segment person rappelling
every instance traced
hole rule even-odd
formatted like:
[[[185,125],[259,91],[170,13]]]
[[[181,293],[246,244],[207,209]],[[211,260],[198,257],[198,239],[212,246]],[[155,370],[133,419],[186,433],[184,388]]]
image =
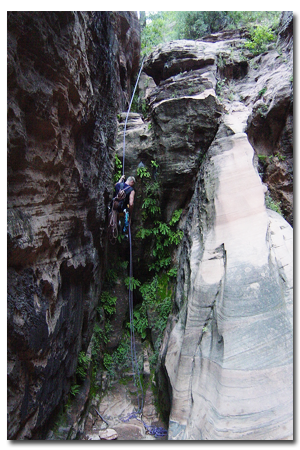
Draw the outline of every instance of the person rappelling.
[[[119,181],[115,184],[114,191],[114,197],[111,203],[109,217],[109,238],[112,244],[116,244],[115,243],[118,237],[118,223],[120,223],[120,219],[124,217],[124,221],[123,232],[124,236],[128,236],[128,227],[131,222],[132,214],[134,206],[135,190],[134,191],[135,179],[133,176],[129,176],[125,183],[125,175],[122,175]]]
[[[114,199],[118,204],[117,207],[118,212],[122,212],[125,208],[129,215],[129,221],[131,224],[131,219],[134,205],[135,189],[134,191],[135,179],[133,176],[129,176],[124,183],[125,175],[122,176],[115,186]],[[125,194],[125,197],[121,200],[115,200],[118,198],[118,194],[121,198],[123,197],[122,190]]]
[[[123,174],[120,179],[115,185],[114,190],[114,196],[109,209],[109,217],[108,236],[111,243],[115,244],[118,237],[118,216],[125,214],[125,218],[123,230],[125,237],[128,231],[129,253],[129,310],[130,328],[131,350],[131,356],[134,380],[135,386],[139,386],[137,394],[138,409],[124,418],[125,423],[131,418],[135,418],[139,417],[148,433],[158,437],[165,436],[168,432],[161,427],[149,426],[142,420],[144,401],[144,396],[143,387],[141,381],[141,376],[137,359],[136,351],[134,325],[133,302],[133,289],[131,283],[133,276],[132,239],[131,234],[131,221],[134,204],[135,194],[134,186],[135,184],[135,178],[130,176],[125,180],[124,169],[125,171],[125,144],[126,128],[128,117],[135,92],[143,67],[145,57],[144,56],[141,66],[135,85],[126,117],[123,134]],[[143,163],[140,163],[139,167],[142,167]]]

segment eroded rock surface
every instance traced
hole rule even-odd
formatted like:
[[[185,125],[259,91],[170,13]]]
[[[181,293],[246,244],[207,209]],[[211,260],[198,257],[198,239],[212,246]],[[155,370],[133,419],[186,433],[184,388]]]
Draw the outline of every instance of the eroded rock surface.
[[[265,191],[277,193],[287,219],[292,224],[292,14],[283,14],[279,41],[286,63],[282,68],[282,57],[275,48],[249,62],[243,48],[245,33],[222,33],[202,41],[176,41],[159,47],[147,59],[141,83],[150,115],[131,113],[127,124],[125,174],[135,176],[140,163],[150,169],[152,159],[159,164],[160,201],[165,221],[169,220],[175,209],[183,208],[180,226],[184,231],[184,238],[174,259],[179,262],[175,313],[168,323],[161,351],[157,387],[167,415],[170,411],[169,440],[276,440],[292,438],[292,310],[292,228],[282,217],[265,207]],[[130,80],[138,67],[138,32],[135,28],[136,17],[129,13],[60,13],[9,13],[8,176],[9,180],[8,235],[9,389],[8,406],[10,439],[25,439],[43,436],[43,428],[54,409],[69,390],[80,349],[87,349],[106,264],[106,209],[111,190],[117,112],[128,104]],[[148,439],[144,426],[136,418],[129,424],[120,420],[135,408],[135,387],[116,384],[96,406],[118,434],[118,440]],[[134,265],[137,277],[142,277],[147,263],[143,245],[136,237],[141,221],[142,193],[137,182],[135,210],[132,224]],[[121,323],[127,307],[124,291],[117,289],[123,303],[112,321],[114,335],[109,345],[113,348],[119,344]],[[98,440],[100,429],[107,428],[93,410],[85,429],[87,439]],[[152,396],[148,389],[144,411],[149,423],[160,423]],[[119,115],[117,154],[122,160],[125,113]],[[268,160],[262,183],[258,172],[261,168],[251,146]],[[79,427],[72,430],[74,440]]]
[[[272,186],[266,178],[260,179],[257,154],[273,155],[273,163],[282,162],[282,185],[289,185],[285,192],[291,192],[292,173],[291,144],[291,51],[290,26],[286,25],[284,34],[287,47],[287,64],[283,66],[276,48],[247,62],[243,53],[243,34],[236,36],[229,33],[226,41],[218,42],[215,36],[211,42],[173,42],[157,48],[146,61],[145,72],[153,78],[157,86],[147,90],[147,100],[150,110],[148,119],[132,117],[132,125],[126,134],[128,167],[133,176],[140,161],[150,168],[150,158],[158,160],[162,168],[163,198],[161,205],[167,218],[175,208],[186,207],[181,224],[185,233],[179,252],[179,270],[176,301],[178,313],[169,319],[161,352],[159,395],[170,397],[169,440],[272,440],[293,439],[293,381],[292,268],[293,264],[292,229],[286,219],[265,207],[265,194]],[[180,188],[176,190],[175,178],[187,196],[185,177],[189,178],[190,198],[181,199]],[[269,118],[257,117],[258,105],[268,103]],[[266,134],[258,126],[261,119],[266,127]],[[122,155],[120,126],[118,154]],[[286,202],[284,212],[290,222],[289,210]],[[209,148],[202,144],[211,141]]]
[[[143,387],[143,394],[137,390],[134,380],[133,373],[123,373],[122,381],[118,380],[112,383],[101,398],[95,398],[92,402],[90,409],[89,417],[86,423],[83,439],[88,441],[93,436],[93,440],[97,440],[97,435],[104,439],[102,435],[112,428],[117,435],[118,441],[146,440],[166,440],[166,432],[162,433],[162,430],[166,431],[166,426],[162,421],[158,413],[156,406],[156,401],[151,384],[152,382],[153,374],[150,374],[148,349],[143,350],[139,342],[138,349],[138,359],[143,365],[142,375],[144,380]],[[158,429],[161,435],[156,436],[153,432]],[[143,414],[138,413],[143,402]]]
[[[248,75],[241,89],[241,95],[247,104],[251,105],[252,111],[248,119],[247,132],[249,140],[260,160],[260,167],[263,181],[268,185],[271,196],[278,203],[287,221],[293,226],[293,15],[286,11],[282,16],[277,44],[277,48],[253,59]]]
[[[191,203],[182,254],[177,300],[180,311],[165,350],[165,365],[172,388],[172,404],[169,427],[169,439],[238,440],[272,440],[292,438],[292,408],[293,398],[292,379],[293,337],[291,317],[292,297],[290,272],[292,265],[292,230],[288,223],[276,213],[267,214],[264,204],[264,189],[257,172],[252,165],[253,150],[248,141],[246,134],[238,130],[228,137],[220,126],[218,134],[207,154],[207,158],[200,172],[194,198]],[[276,238],[285,245],[279,258],[275,253],[278,244],[273,241],[275,225],[273,221],[281,224],[277,229]],[[227,123],[236,123],[228,115]],[[245,116],[238,111],[241,121]],[[279,275],[284,266],[285,274]]]
[[[112,148],[115,142],[117,113],[128,101],[128,87],[139,63],[139,29],[135,13],[81,12],[8,12],[8,374],[8,439],[27,439],[37,436],[53,411],[69,391],[72,377],[76,369],[78,352],[87,349],[90,340],[106,262],[106,241],[105,237],[107,204],[112,189],[113,153]],[[116,35],[116,21],[123,24]]]

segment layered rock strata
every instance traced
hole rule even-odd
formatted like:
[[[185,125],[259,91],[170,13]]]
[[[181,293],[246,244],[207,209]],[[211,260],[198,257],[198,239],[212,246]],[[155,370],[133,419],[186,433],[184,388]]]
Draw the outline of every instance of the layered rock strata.
[[[291,140],[292,128],[288,127],[291,101],[291,64],[281,65],[275,48],[251,61],[244,61],[243,36],[234,37],[229,33],[229,41],[217,42],[171,42],[156,49],[146,61],[145,72],[153,78],[157,86],[146,90],[150,114],[145,122],[141,116],[132,116],[132,125],[126,134],[128,170],[134,174],[140,161],[149,167],[151,158],[157,158],[162,168],[163,198],[161,204],[167,218],[176,208],[186,207],[180,226],[184,229],[184,237],[178,253],[179,265],[176,300],[177,313],[172,316],[167,327],[161,352],[161,363],[158,391],[170,403],[169,440],[270,440],[293,439],[293,325],[292,286],[293,240],[292,229],[282,216],[266,208],[265,195],[272,185],[262,183],[254,148],[259,155],[264,151],[255,143],[263,138],[255,122],[256,103],[267,91],[272,101],[272,123],[281,124],[275,137],[271,132],[265,136],[265,145],[275,161],[284,151],[279,142],[286,142],[289,154],[286,163],[292,167]],[[208,138],[201,140],[212,117],[215,125]],[[291,186],[290,173],[287,169],[281,177]],[[289,34],[291,27],[285,26],[285,35],[291,52]],[[185,175],[190,179],[190,198],[187,194]],[[174,180],[180,185],[188,200],[182,198]],[[187,112],[195,102],[198,109],[194,115]],[[220,105],[215,90],[223,105],[224,113],[220,121]],[[260,94],[267,79],[269,87]],[[201,101],[205,110],[209,115],[202,114]],[[120,136],[118,154],[122,154]],[[212,96],[216,99],[209,107]],[[291,219],[285,208],[286,218]],[[211,142],[208,148],[203,142]]]
[[[293,381],[292,267],[293,242],[291,226],[274,211],[267,212],[264,203],[264,189],[257,172],[253,166],[253,150],[242,127],[235,127],[237,115],[241,124],[247,116],[241,107],[226,117],[226,126],[221,126],[200,172],[188,216],[181,256],[177,300],[179,311],[164,350],[164,361],[172,389],[172,403],[169,426],[169,439],[208,440],[267,440],[292,439]],[[228,137],[228,127],[233,133]]]
[[[285,216],[292,224],[292,15],[287,12],[282,17],[279,41],[282,55],[275,49],[246,62],[249,55],[243,48],[245,34],[222,33],[202,41],[175,41],[155,49],[146,62],[143,82],[149,116],[131,114],[127,125],[125,175],[136,175],[140,163],[150,168],[152,159],[159,164],[160,204],[166,221],[177,208],[184,209],[180,225],[185,234],[177,255],[172,255],[179,263],[175,311],[168,323],[161,352],[160,378],[156,386],[169,414],[169,439],[229,440],[292,439],[292,228],[282,217],[265,207],[264,198],[267,187],[282,203]],[[136,15],[127,12],[113,13],[32,13],[9,13],[8,42],[8,244],[8,322],[9,370],[8,387],[9,439],[44,438],[43,430],[54,409],[67,394],[76,367],[78,351],[87,349],[106,264],[106,208],[111,189],[117,113],[128,105],[130,80],[138,67],[138,33]],[[141,221],[143,194],[138,182],[135,210],[132,224],[134,267],[142,277],[147,263],[143,244],[135,237]],[[126,306],[124,301],[113,322],[114,336],[111,345],[118,345],[118,331]],[[117,154],[122,159],[124,115],[120,114]],[[258,171],[262,156],[269,159],[261,181]],[[260,157],[254,155],[252,145]]]
[[[286,220],[293,226],[293,14],[287,11],[282,14],[281,21],[276,49],[259,56],[252,60],[248,78],[244,80],[245,84],[241,88],[241,96],[247,105],[251,105],[252,111],[248,119],[247,134],[250,142],[259,158],[263,182],[267,184],[270,193],[274,201],[278,203]]]
[[[136,14],[132,13],[86,12],[8,12],[8,439],[42,438],[41,431],[54,410],[69,391],[72,378],[76,369],[78,352],[87,349],[90,340],[106,262],[106,240],[105,236],[107,203],[112,190],[113,150],[115,141],[117,112],[127,104],[130,94],[127,90],[139,64],[139,31]]]

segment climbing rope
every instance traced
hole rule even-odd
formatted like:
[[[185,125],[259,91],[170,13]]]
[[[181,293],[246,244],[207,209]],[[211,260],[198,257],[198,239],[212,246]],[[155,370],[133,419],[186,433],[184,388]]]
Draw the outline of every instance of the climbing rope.
[[[134,381],[137,388],[139,384],[141,394],[138,393],[137,397],[138,399],[138,413],[142,413],[143,409],[144,398],[143,390],[141,382],[141,378],[136,353],[136,348],[134,331],[133,310],[133,294],[132,283],[133,275],[132,252],[132,246],[131,227],[129,222],[128,232],[129,230],[129,247],[130,251],[129,272],[129,306],[130,326],[131,348],[132,367],[134,376]]]
[[[117,211],[112,208],[110,212],[109,213],[109,217],[108,234],[108,238],[110,241],[113,246],[116,242],[118,237],[118,232],[117,215]]]
[[[148,433],[155,436],[156,438],[166,436],[167,431],[161,427],[152,426],[148,426],[142,419],[144,403],[144,394],[141,380],[141,376],[137,359],[135,338],[134,329],[133,302],[133,289],[132,285],[133,275],[132,250],[132,242],[130,221],[128,227],[129,247],[130,251],[129,258],[129,306],[130,328],[131,353],[132,367],[135,385],[138,389],[137,397],[138,403],[138,410],[131,413],[126,417],[122,419],[124,422],[128,422],[132,418],[137,418],[142,422],[147,432]],[[128,118],[135,93],[142,70],[145,58],[144,56],[136,82],[126,116],[123,135],[123,176],[125,172],[125,141],[126,129]],[[117,221],[117,214],[112,210],[109,219],[109,228],[111,228],[109,235],[112,243],[115,242],[118,236]]]
[[[109,215],[108,234],[108,238],[112,245],[114,245],[117,241],[118,236],[118,232],[117,213],[113,210],[113,206],[112,205]],[[124,128],[123,135],[123,157],[122,174],[124,177],[125,171],[125,140],[126,130],[128,118],[132,104],[135,93],[138,83],[142,70],[144,62],[145,56],[142,61],[138,76],[135,84],[130,103],[127,111]]]
[[[138,83],[142,70],[145,58],[145,55],[142,61],[140,69],[135,85],[131,99],[126,116],[124,128],[123,139],[123,174],[122,172],[123,176],[125,172],[125,139],[126,129],[128,118],[133,100],[134,96]]]

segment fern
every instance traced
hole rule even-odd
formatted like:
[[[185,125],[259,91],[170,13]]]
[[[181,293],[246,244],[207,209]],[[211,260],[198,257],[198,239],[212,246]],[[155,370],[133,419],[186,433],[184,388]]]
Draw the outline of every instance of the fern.
[[[134,316],[133,324],[135,329],[140,335],[144,340],[146,337],[146,332],[148,327],[148,323],[147,314],[143,305],[138,309],[134,310],[133,314]]]
[[[152,230],[150,229],[142,228],[138,231],[137,236],[138,238],[145,239],[145,238],[150,236],[152,234]]]
[[[136,279],[133,277],[127,277],[124,281],[127,288],[131,290],[132,291],[138,287],[142,286],[141,285],[140,281]]]
[[[172,278],[173,277],[175,277],[176,279],[177,275],[177,271],[178,271],[176,267],[171,268],[168,272],[167,275]]]
[[[104,310],[108,315],[111,315],[115,313],[116,309],[116,305],[117,297],[112,297],[109,292],[105,291],[101,293],[101,303]]]
[[[154,160],[151,160],[151,166],[154,168],[158,169],[159,168],[159,164]]]
[[[174,233],[170,234],[169,239],[171,244],[175,244],[177,247],[181,241],[183,237],[183,231],[179,230],[178,230]]]
[[[114,183],[117,183],[120,178],[122,174],[122,163],[120,159],[119,159],[117,155],[115,155],[115,170],[114,179]]]
[[[111,369],[113,363],[113,359],[111,355],[107,353],[105,353],[103,357],[103,364],[106,369],[109,370]]]
[[[161,213],[161,209],[160,208],[157,204],[157,200],[156,200],[152,198],[148,197],[146,198],[145,198],[143,203],[142,205],[142,209],[146,209],[147,211],[151,213],[152,216],[154,216]]]
[[[151,174],[149,172],[146,167],[138,167],[137,170],[137,174],[141,179],[146,178],[151,178]]]
[[[79,354],[78,359],[78,363],[76,371],[76,375],[78,376],[79,380],[83,381],[85,379],[87,372],[88,367],[91,361],[91,358],[88,356],[82,351]]]
[[[170,235],[171,230],[170,230],[169,226],[165,223],[161,222],[160,221],[158,225],[159,231],[162,235]]]
[[[182,213],[182,209],[178,209],[180,210],[175,210],[173,214],[169,224],[171,225],[169,226],[172,226],[176,224],[180,219]]]
[[[77,384],[73,384],[75,385],[71,386],[70,393],[72,396],[76,396],[78,394],[80,387],[81,386]]]

